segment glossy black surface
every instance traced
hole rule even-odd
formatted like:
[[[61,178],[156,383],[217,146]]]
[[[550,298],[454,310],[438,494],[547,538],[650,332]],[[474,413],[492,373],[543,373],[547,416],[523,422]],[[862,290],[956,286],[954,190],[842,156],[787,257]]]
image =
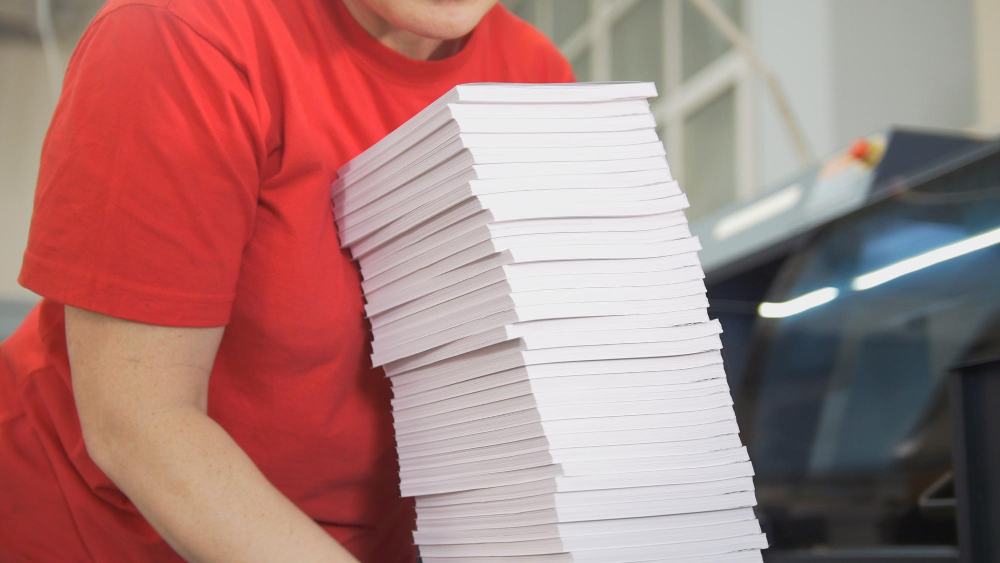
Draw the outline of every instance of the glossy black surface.
[[[776,551],[795,548],[853,549],[883,546],[956,545],[955,514],[947,502],[927,502],[927,491],[953,469],[946,374],[976,347],[1000,338],[1000,243],[918,269],[868,290],[851,287],[857,277],[955,243],[1000,228],[1000,150],[985,151],[957,167],[925,175],[908,189],[826,226],[789,256],[708,288],[713,307],[725,330],[726,359],[743,432],[755,466],[761,517]],[[840,291],[835,300],[781,320],[757,317],[754,296],[765,293],[767,302],[783,302],[828,286]]]

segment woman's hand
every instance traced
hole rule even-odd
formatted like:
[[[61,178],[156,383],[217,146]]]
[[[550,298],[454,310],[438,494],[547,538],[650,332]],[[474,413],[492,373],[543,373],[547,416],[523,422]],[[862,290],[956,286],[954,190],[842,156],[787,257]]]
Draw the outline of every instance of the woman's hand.
[[[356,562],[354,558],[271,484],[227,433],[206,414],[209,377],[224,328],[170,328],[127,321],[66,306],[66,329],[74,394],[87,450],[97,465],[124,492],[159,533],[183,558],[199,562],[259,561],[330,562]]]

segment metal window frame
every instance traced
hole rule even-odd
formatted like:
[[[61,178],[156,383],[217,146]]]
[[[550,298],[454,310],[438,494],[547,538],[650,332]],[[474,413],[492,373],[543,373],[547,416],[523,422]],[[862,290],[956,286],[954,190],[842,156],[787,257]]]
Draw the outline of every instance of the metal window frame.
[[[664,140],[674,177],[684,183],[684,128],[688,119],[719,96],[731,90],[734,94],[734,144],[736,154],[734,188],[737,199],[747,199],[755,194],[754,104],[753,73],[748,61],[733,48],[684,81],[682,73],[682,53],[683,31],[681,12],[683,0],[658,0],[662,2],[663,58],[665,83],[659,97],[650,105],[654,116],[664,129]],[[558,46],[567,59],[573,60],[589,50],[591,81],[606,81],[611,79],[611,35],[614,25],[638,4],[640,0],[579,0],[590,2],[590,15],[577,30]],[[535,2],[535,26],[548,36],[552,36],[556,14],[553,0],[516,0],[506,2],[510,7],[526,2]],[[745,27],[750,27],[745,20],[753,13],[751,3],[755,0],[741,0]]]

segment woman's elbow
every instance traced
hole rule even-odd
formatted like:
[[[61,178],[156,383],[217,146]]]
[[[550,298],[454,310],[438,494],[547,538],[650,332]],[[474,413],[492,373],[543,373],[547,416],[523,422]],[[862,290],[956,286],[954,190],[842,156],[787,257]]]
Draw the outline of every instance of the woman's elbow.
[[[117,482],[121,469],[122,454],[127,448],[125,442],[127,433],[125,429],[128,424],[121,413],[107,412],[111,409],[103,409],[95,405],[78,404],[77,408],[79,416],[83,441],[88,455],[91,459],[108,477]]]

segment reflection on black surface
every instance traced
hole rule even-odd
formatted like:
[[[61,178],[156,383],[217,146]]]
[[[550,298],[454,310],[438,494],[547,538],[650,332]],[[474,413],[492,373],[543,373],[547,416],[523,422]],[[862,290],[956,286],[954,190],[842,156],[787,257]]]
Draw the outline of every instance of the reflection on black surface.
[[[997,163],[987,160],[940,177],[828,226],[800,252],[786,260],[776,275],[763,271],[757,281],[774,279],[766,301],[783,302],[824,287],[836,287],[840,293],[834,301],[782,319],[763,319],[734,305],[733,295],[723,295],[719,316],[728,334],[726,359],[746,440],[755,464],[761,517],[776,548],[827,546],[842,547],[919,544],[956,544],[953,511],[918,506],[919,496],[951,469],[945,375],[976,343],[1000,337],[989,325],[1000,317],[1000,245],[993,245],[907,274],[870,289],[852,290],[852,281],[859,276],[1000,227],[1000,176]],[[747,328],[752,323],[752,338],[747,339]]]

